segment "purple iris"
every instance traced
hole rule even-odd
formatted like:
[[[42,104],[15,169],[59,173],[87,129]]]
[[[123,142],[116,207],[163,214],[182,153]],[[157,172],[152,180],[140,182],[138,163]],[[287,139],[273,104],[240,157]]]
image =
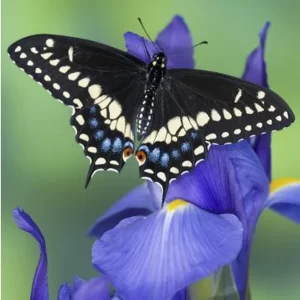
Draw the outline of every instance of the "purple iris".
[[[258,219],[264,209],[269,208],[294,221],[300,223],[300,180],[280,180],[272,183],[270,192],[271,166],[270,135],[263,135],[253,139],[232,145],[211,147],[208,159],[201,163],[191,172],[182,176],[171,184],[166,199],[166,206],[160,211],[161,192],[159,188],[151,182],[144,183],[125,196],[96,221],[89,233],[100,237],[94,244],[92,253],[94,266],[111,281],[117,289],[118,295],[125,299],[170,299],[177,291],[183,291],[191,284],[213,273],[226,264],[230,264],[238,292],[241,300],[246,299],[248,284],[248,275],[249,255],[253,236]],[[181,17],[176,16],[166,28],[158,35],[156,43],[163,48],[168,58],[168,67],[194,68],[192,41],[188,28]],[[243,78],[267,87],[266,63],[264,59],[265,43],[269,23],[266,23],[260,34],[260,44],[248,57]],[[125,33],[127,51],[148,63],[149,60],[141,37],[133,33]],[[150,55],[157,51],[153,44],[144,39]]]
[[[48,264],[46,246],[45,240],[42,233],[37,225],[31,217],[23,209],[18,208],[13,211],[14,219],[20,229],[29,233],[38,243],[40,250],[40,256],[34,277],[31,291],[30,300],[49,300],[48,283]],[[111,293],[110,284],[108,280],[101,276],[99,276],[86,281],[78,277],[74,277],[73,284],[72,286],[67,283],[63,283],[59,289],[57,299],[60,300],[128,300],[119,298],[115,293]],[[186,300],[190,299],[187,291],[185,290],[176,294],[171,300]],[[137,300],[141,298],[133,298]]]
[[[49,300],[48,285],[47,253],[45,240],[38,226],[26,212],[19,208],[18,208],[13,211],[15,221],[20,229],[27,232],[37,241],[40,248],[40,256],[33,281],[32,286],[30,300]],[[58,293],[58,300],[107,300],[111,299],[108,281],[102,277],[98,277],[85,281],[78,277],[74,277],[73,287],[66,283],[62,284]],[[113,298],[116,300],[119,298]]]

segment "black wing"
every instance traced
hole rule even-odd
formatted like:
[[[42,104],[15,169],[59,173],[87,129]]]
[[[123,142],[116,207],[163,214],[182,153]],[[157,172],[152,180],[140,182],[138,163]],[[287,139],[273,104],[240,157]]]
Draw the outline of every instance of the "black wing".
[[[53,97],[74,108],[71,124],[76,129],[76,141],[82,145],[86,156],[90,158],[91,164],[87,180],[87,184],[96,170],[108,170],[121,171],[125,161],[132,155],[134,144],[134,124],[135,110],[144,88],[145,72],[145,64],[136,58],[120,50],[95,42],[75,38],[53,35],[36,35],[19,40],[9,47],[8,52],[12,60],[50,93]]]
[[[173,69],[168,71],[163,85],[158,94],[156,105],[156,119],[153,125],[153,131],[143,140],[141,145],[138,149],[141,153],[140,167],[141,176],[159,183],[163,188],[164,196],[171,180],[186,172],[190,171],[196,163],[206,158],[209,144],[231,144],[254,135],[262,134],[287,127],[294,121],[294,114],[282,98],[270,90],[230,76],[206,71]]]

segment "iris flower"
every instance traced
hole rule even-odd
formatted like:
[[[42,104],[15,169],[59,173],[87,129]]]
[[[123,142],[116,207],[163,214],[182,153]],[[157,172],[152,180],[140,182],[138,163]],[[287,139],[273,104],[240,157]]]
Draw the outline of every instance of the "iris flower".
[[[160,210],[161,193],[159,188],[149,181],[139,186],[125,196],[96,221],[89,233],[99,238],[94,244],[92,254],[94,266],[100,271],[113,283],[122,299],[170,299],[176,293],[185,289],[191,284],[215,272],[225,265],[230,264],[236,286],[241,300],[246,300],[248,288],[249,257],[253,235],[259,216],[265,209],[269,208],[295,222],[300,223],[300,181],[287,179],[271,182],[271,136],[267,134],[231,145],[219,146],[212,146],[207,159],[196,166],[193,171],[180,177],[170,185],[166,198],[166,205]],[[194,68],[192,41],[188,28],[180,16],[176,16],[158,36],[155,42],[163,49],[168,58],[168,68]],[[264,59],[265,45],[269,22],[260,31],[260,44],[248,57],[243,78],[265,87],[268,86],[267,79],[266,64]],[[144,47],[144,42],[151,56],[157,50],[153,44],[133,33],[125,33],[127,51],[148,63],[149,59]]]
[[[30,234],[38,243],[40,250],[40,256],[35,273],[32,285],[30,300],[49,300],[48,283],[48,263],[46,245],[44,237],[38,226],[30,216],[23,209],[18,208],[13,211],[13,215],[16,223],[20,229]],[[76,276],[73,281],[73,285],[69,285],[68,283],[63,283],[59,289],[57,299],[60,300],[124,300],[117,296],[115,292],[112,292],[111,285],[107,279],[102,276],[99,276],[86,281]],[[190,299],[186,291],[184,290],[176,294],[171,300],[185,300]],[[137,300],[141,298],[133,298]]]
[[[13,215],[16,223],[20,229],[29,233],[38,243],[40,250],[40,256],[33,281],[32,286],[30,300],[49,300],[48,283],[48,266],[46,246],[45,240],[42,233],[37,225],[31,217],[23,210],[18,208],[13,211]],[[108,280],[99,276],[86,281],[78,277],[74,277],[73,287],[66,283],[65,283],[60,286],[57,299],[60,300],[107,300],[112,299],[116,300],[119,298],[111,298],[110,293]]]

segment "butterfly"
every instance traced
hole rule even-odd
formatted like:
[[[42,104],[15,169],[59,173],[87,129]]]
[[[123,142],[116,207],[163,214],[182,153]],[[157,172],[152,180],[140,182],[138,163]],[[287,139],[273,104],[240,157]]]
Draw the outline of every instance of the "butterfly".
[[[35,35],[21,39],[10,46],[8,52],[12,60],[50,93],[53,97],[74,109],[70,122],[76,131],[76,142],[83,146],[85,156],[91,161],[87,177],[86,187],[96,171],[105,170],[120,172],[126,162],[134,153],[135,140],[141,141],[134,154],[139,165],[140,177],[154,181],[162,187],[164,200],[170,182],[183,174],[192,170],[196,165],[207,157],[210,145],[214,144],[219,145],[235,143],[247,138],[287,127],[295,120],[293,112],[281,97],[270,90],[228,75],[208,71],[188,69],[167,69],[167,58],[163,51],[157,51],[148,64],[127,53],[107,45],[77,38],[54,35]]]

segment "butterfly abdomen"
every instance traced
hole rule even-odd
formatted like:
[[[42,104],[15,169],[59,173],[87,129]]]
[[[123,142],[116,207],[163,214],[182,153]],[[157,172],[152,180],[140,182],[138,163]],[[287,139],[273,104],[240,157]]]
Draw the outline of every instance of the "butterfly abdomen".
[[[137,131],[139,139],[149,133],[154,115],[156,94],[159,87],[166,72],[166,68],[165,64],[167,59],[163,53],[159,53],[154,55],[153,59],[147,68],[147,81],[146,83],[142,101],[138,108],[137,113],[136,123],[137,127]]]

